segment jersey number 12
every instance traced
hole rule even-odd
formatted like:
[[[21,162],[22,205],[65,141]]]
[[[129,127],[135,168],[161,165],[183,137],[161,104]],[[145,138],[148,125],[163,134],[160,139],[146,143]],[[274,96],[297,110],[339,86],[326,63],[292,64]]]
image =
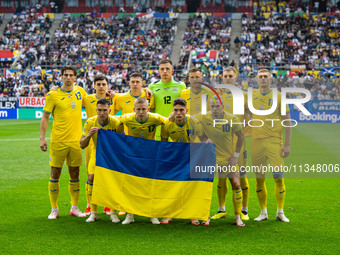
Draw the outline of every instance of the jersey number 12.
[[[171,104],[171,96],[164,96],[164,104]]]

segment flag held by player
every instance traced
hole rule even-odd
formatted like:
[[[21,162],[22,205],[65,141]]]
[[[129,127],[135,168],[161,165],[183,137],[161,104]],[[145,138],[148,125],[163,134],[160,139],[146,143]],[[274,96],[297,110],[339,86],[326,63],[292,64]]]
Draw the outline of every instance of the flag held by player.
[[[93,200],[95,204],[143,216],[160,218],[164,217],[205,220],[209,217],[213,183],[213,174],[193,175],[196,165],[203,166],[215,166],[215,152],[212,144],[197,144],[160,142],[128,136],[104,130],[100,130],[98,134],[96,162],[96,175],[93,188]],[[195,147],[195,153],[192,152]]]

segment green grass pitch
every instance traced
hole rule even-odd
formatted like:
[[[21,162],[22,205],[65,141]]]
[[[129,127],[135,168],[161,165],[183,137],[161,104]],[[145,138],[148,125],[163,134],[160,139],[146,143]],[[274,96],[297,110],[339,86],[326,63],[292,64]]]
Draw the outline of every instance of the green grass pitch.
[[[264,222],[254,222],[260,211],[255,191],[255,180],[250,178],[249,214],[251,218],[243,229],[233,225],[233,209],[230,191],[227,196],[227,217],[221,220],[213,221],[210,226],[193,226],[186,220],[174,220],[170,225],[152,225],[146,217],[135,217],[135,223],[128,225],[114,224],[109,221],[109,216],[99,213],[99,221],[91,224],[85,223],[85,218],[77,218],[69,216],[68,174],[64,166],[60,182],[61,188],[59,199],[60,217],[53,221],[47,219],[50,209],[47,187],[50,172],[48,152],[41,152],[39,146],[39,120],[0,120],[0,225],[0,254],[101,254],[105,253],[128,254],[219,254],[227,253],[250,254],[339,254],[339,201],[340,181],[336,178],[289,178],[285,180],[287,192],[285,206],[285,212],[291,223],[283,223],[275,220],[276,206],[274,195],[274,183],[272,179],[267,179],[269,220]],[[340,164],[340,124],[300,124],[293,129],[293,137],[291,145],[291,154],[285,163],[303,164],[308,163]],[[85,190],[86,170],[81,167],[81,186],[80,207],[83,211],[86,205]],[[215,190],[210,213],[217,212],[217,198]],[[50,122],[47,134],[49,136],[52,126]],[[99,212],[102,212],[102,207],[98,207]]]

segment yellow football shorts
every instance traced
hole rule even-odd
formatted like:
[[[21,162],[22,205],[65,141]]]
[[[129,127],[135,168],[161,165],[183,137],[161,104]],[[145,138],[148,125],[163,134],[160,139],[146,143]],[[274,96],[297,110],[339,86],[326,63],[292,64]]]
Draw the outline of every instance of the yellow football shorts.
[[[275,168],[278,169],[278,167],[284,166],[284,160],[280,155],[283,144],[282,143],[282,139],[281,139],[274,137],[268,137],[270,138],[256,139],[252,138],[251,143],[251,149],[252,165],[261,167],[262,166],[266,166],[269,164]],[[276,174],[273,176],[276,178],[282,178],[282,173],[281,176],[280,176]]]
[[[92,150],[92,151],[89,162],[87,170],[88,171],[88,175],[96,173],[95,172],[96,158],[96,154],[95,150]]]
[[[50,146],[50,164],[51,166],[60,168],[63,166],[65,159],[66,161],[66,165],[74,167],[77,167],[82,165],[82,150],[80,146],[79,142],[52,142]]]
[[[91,138],[89,144],[85,149],[85,163],[86,169],[88,169],[89,163],[91,156],[91,155],[93,148],[94,144],[93,146],[93,141]]]

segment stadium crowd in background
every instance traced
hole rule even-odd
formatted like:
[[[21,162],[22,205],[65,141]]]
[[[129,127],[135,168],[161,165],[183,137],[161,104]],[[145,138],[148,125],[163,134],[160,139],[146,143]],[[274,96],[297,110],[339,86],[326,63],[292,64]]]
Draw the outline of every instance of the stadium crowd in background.
[[[181,51],[181,55],[179,64],[183,66],[187,65],[189,59],[190,51],[195,50],[201,50],[205,51],[212,50],[219,50],[219,61],[221,65],[226,66],[228,65],[229,61],[230,35],[231,37],[231,19],[226,16],[221,17],[217,17],[211,16],[208,18],[204,18],[200,15],[196,15],[193,17],[188,19],[187,29],[182,38],[184,42]]]
[[[93,76],[102,73],[107,76],[111,89],[121,93],[129,91],[128,81],[131,74],[137,71],[143,74],[144,86],[161,79],[156,70],[160,60],[169,57],[172,51],[172,45],[177,28],[177,19],[146,19],[129,16],[120,17],[112,15],[110,19],[100,18],[94,13],[76,18],[66,15],[63,21],[54,33],[54,39],[50,41],[49,29],[52,23],[49,17],[37,14],[36,9],[25,9],[21,14],[15,14],[5,27],[4,34],[0,39],[0,46],[2,50],[22,51],[13,67],[18,70],[12,77],[5,76],[3,70],[9,67],[9,62],[0,62],[0,96],[45,96],[51,86],[62,84],[59,72],[53,72],[48,77],[41,70],[60,68],[66,65],[74,65],[78,68],[77,83],[89,93],[94,93]],[[261,3],[254,2],[254,14],[242,16],[242,33],[240,37],[240,60],[237,85],[244,89],[257,86],[254,76],[259,68],[265,67],[273,70],[273,86],[280,89],[282,86],[305,87],[313,92],[313,99],[339,99],[339,75],[336,71],[332,77],[326,72],[316,72],[324,67],[337,66],[340,60],[339,18],[335,16],[315,15],[305,6],[291,6],[282,1],[275,5],[271,2]],[[216,82],[221,81],[223,67],[236,65],[234,59],[229,59],[231,28],[231,19],[227,16],[217,17],[198,14],[188,19],[187,29],[183,36],[183,45],[181,49],[179,63],[174,66],[174,79],[184,81],[188,86],[187,73],[190,52],[194,50],[207,52],[211,50],[219,51],[216,64],[205,63],[202,68],[206,82]],[[291,65],[306,65],[305,71],[293,74],[275,71],[285,69]],[[28,69],[39,71],[34,75],[25,74]],[[335,7],[330,6],[332,11],[338,11]]]
[[[283,67],[290,64],[299,65],[306,65],[308,71],[318,67],[323,64],[327,64],[331,66],[338,64],[340,59],[339,24],[340,22],[339,17],[332,15],[311,13],[304,7],[298,6],[294,8],[287,7],[276,13],[265,10],[259,9],[252,15],[243,14],[242,19],[242,26],[240,56],[240,70],[250,70],[254,65],[262,64],[260,65]]]
[[[120,70],[132,68],[138,65],[157,65],[157,61],[168,56],[171,52],[171,46],[176,30],[176,19],[145,19],[129,16],[125,16],[121,18],[117,18],[109,23],[102,18],[91,15],[78,18],[65,17],[59,28],[55,31],[55,40],[53,45],[50,45],[49,55],[44,58],[49,59],[54,56],[56,62],[60,64],[73,64],[83,66],[86,61],[86,65],[101,65],[102,70]],[[65,53],[65,49],[71,50]]]
[[[31,12],[26,12],[24,11],[19,14],[14,14],[12,18],[6,25],[4,29],[4,35],[1,39],[1,45],[0,43],[1,50],[17,50],[21,53],[16,65],[16,67],[19,71],[24,70],[27,68],[31,69],[35,69],[37,65],[36,66],[35,62],[39,61],[42,52],[46,51],[47,43],[50,39],[49,29],[50,29],[52,23],[48,15],[44,16],[44,15]]]

